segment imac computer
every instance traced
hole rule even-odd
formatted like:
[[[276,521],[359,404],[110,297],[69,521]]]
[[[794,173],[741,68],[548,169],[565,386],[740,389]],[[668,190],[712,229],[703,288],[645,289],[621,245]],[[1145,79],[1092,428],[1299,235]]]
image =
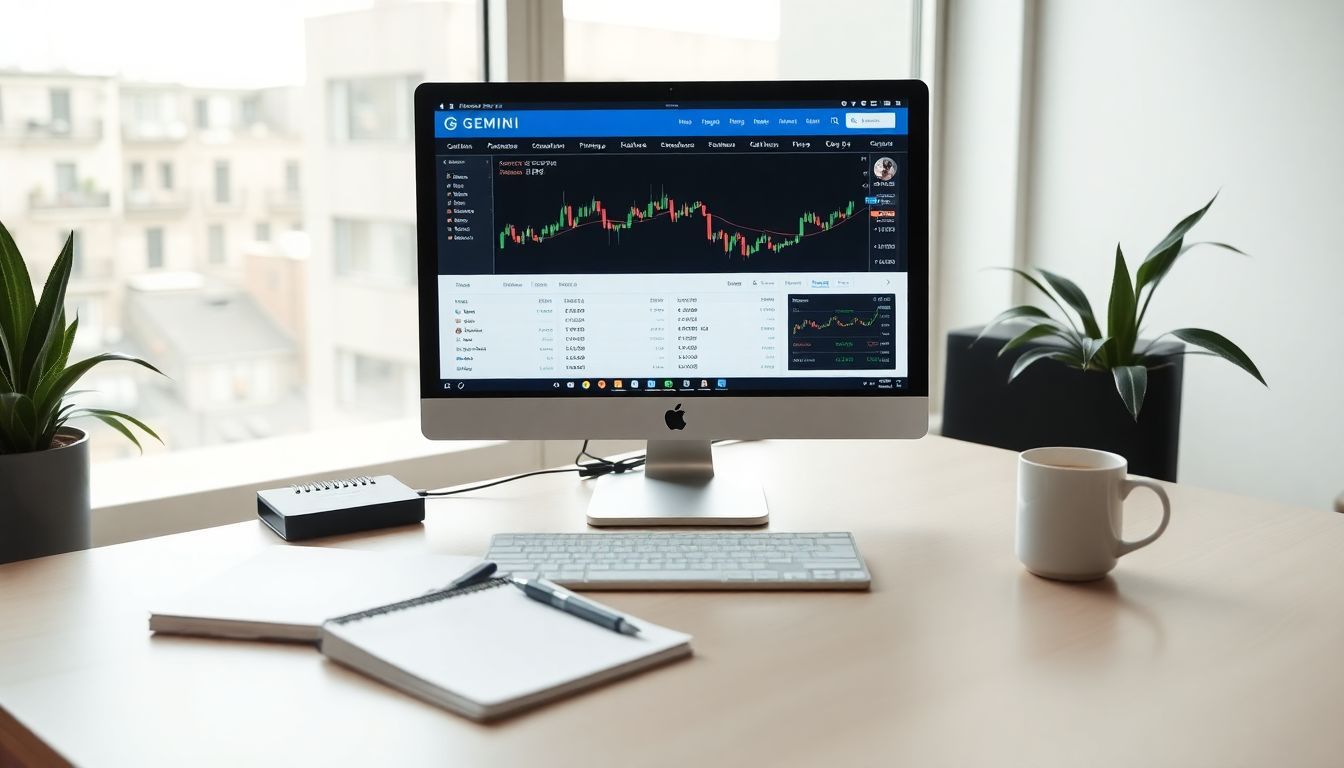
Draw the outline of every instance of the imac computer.
[[[735,438],[914,438],[926,434],[928,414],[928,91],[919,80],[683,83],[424,83],[414,97],[417,200],[422,430],[429,439],[646,439],[645,470],[598,477],[588,515],[593,525],[759,525],[767,520],[767,500],[755,479],[714,472],[710,441]]]

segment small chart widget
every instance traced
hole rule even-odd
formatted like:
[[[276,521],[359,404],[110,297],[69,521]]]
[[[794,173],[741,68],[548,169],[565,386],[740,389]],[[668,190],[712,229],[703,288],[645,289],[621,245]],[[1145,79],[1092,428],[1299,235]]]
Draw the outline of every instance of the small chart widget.
[[[893,367],[895,351],[895,294],[789,294],[788,299],[788,337],[789,351],[788,366],[790,370],[826,370],[839,371],[889,369]]]

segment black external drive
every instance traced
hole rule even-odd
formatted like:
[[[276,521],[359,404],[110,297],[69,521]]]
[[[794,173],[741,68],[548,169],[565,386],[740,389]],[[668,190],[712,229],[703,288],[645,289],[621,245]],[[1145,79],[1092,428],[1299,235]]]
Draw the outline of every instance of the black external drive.
[[[318,481],[258,492],[258,515],[261,520],[284,540],[292,541],[422,522],[424,518],[424,498],[390,475],[381,475]]]

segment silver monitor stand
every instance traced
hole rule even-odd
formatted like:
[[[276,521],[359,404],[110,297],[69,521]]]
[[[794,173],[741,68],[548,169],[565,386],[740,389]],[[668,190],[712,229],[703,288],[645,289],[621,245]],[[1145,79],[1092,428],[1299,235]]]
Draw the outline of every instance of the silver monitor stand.
[[[708,440],[648,440],[644,470],[603,476],[597,479],[587,514],[589,524],[598,527],[637,526],[759,526],[769,521],[766,500],[761,486],[748,478],[715,476],[711,444]]]

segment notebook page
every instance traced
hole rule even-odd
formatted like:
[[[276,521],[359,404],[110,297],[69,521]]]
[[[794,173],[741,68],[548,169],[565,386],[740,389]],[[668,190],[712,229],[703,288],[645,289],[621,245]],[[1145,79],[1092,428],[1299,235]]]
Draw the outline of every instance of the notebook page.
[[[530,599],[512,585],[505,585],[327,628],[369,653],[429,683],[487,707],[595,675],[600,672],[689,642],[690,636],[640,620],[633,620],[642,630],[639,636],[622,635]]]
[[[293,624],[320,626],[325,619],[415,596],[431,589],[441,588],[480,561],[475,557],[352,550],[336,548],[276,545],[183,593],[159,601],[152,608],[152,614],[195,618],[212,621]]]

